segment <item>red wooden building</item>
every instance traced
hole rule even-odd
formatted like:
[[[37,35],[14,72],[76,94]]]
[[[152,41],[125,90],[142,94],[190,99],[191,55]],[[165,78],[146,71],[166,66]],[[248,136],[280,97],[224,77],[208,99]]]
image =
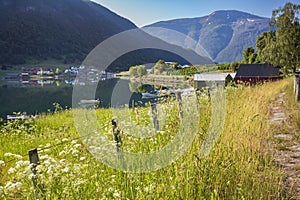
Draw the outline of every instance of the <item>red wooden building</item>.
[[[280,72],[280,68],[269,64],[241,64],[234,79],[237,83],[244,83],[252,85],[254,85],[258,83],[269,81],[275,81],[281,79]]]

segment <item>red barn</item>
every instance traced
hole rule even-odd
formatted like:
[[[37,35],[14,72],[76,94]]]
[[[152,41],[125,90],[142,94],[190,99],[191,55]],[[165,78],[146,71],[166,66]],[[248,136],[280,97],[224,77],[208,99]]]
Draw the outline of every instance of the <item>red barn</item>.
[[[259,83],[269,81],[275,81],[281,79],[280,72],[280,68],[269,64],[241,64],[238,70],[234,80],[238,83],[247,83],[251,85],[256,85],[254,84]]]

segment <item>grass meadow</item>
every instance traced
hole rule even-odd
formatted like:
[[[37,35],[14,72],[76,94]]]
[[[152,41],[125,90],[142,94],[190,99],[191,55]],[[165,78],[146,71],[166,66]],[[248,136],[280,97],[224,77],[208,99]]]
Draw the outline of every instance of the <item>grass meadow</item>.
[[[226,89],[226,114],[222,132],[214,147],[206,157],[200,157],[199,153],[209,130],[212,113],[212,106],[209,96],[203,95],[199,97],[200,118],[190,118],[196,125],[197,130],[192,143],[181,157],[170,165],[156,171],[141,173],[124,172],[112,168],[98,161],[87,149],[75,126],[73,118],[73,110],[58,110],[53,114],[44,114],[34,120],[3,122],[0,131],[0,199],[143,199],[284,199],[288,198],[283,190],[284,176],[272,159],[272,151],[268,148],[274,132],[274,126],[269,122],[270,114],[270,105],[280,92],[286,92],[292,98],[293,79],[289,78],[280,81],[251,87],[241,86]],[[161,130],[153,138],[137,138],[124,135],[122,148],[127,151],[137,152],[144,151],[148,152],[159,150],[175,137],[179,127],[178,105],[171,101],[166,101],[164,105],[166,110],[165,116],[166,120]],[[143,126],[148,126],[150,122],[148,114],[150,107],[113,111],[102,108],[96,109],[96,116],[100,119],[101,129],[107,139],[113,142],[111,119],[116,111],[120,117],[124,111],[130,120]],[[27,151],[34,148],[39,148],[39,154],[40,164],[36,166],[37,174],[33,175],[28,158]],[[293,113],[295,126],[299,125],[299,113]],[[128,126],[128,131],[139,131],[134,127]],[[290,105],[295,105],[291,100]],[[36,183],[33,187],[33,179]]]

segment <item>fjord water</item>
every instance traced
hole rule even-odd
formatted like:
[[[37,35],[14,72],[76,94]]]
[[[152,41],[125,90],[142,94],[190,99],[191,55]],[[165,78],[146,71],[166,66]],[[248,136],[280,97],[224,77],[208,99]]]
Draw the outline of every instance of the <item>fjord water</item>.
[[[57,103],[63,108],[72,108],[72,98],[73,86],[72,84],[68,84],[63,81],[48,85],[29,85],[15,84],[5,83],[0,86],[0,118],[5,119],[7,115],[13,114],[15,112],[25,112],[29,115],[32,115],[50,112],[54,111],[55,107],[53,104]],[[142,94],[135,92],[130,92],[133,91],[130,87],[129,81],[116,79],[109,79],[107,80],[99,81],[97,86],[97,90],[94,98],[100,101],[99,107],[109,107],[111,104],[111,96],[115,86],[117,84],[122,87],[122,91],[130,94],[130,99],[123,99],[121,95],[116,101],[118,105],[131,104],[133,100],[137,102],[141,100]],[[82,91],[89,90],[90,86],[88,85],[81,85]]]
[[[52,112],[56,109],[54,103],[64,109],[72,107],[72,101],[73,85],[61,81],[53,84],[35,85],[9,84],[9,83],[0,85],[0,118],[6,119],[7,115],[10,115],[14,113],[21,113],[26,112],[27,115],[33,115]],[[146,85],[139,83],[131,83],[130,81],[117,79],[106,79],[98,82],[96,91],[94,99],[100,101],[98,107],[123,106],[127,103],[131,108],[133,101],[135,105],[143,105],[147,102],[156,101],[153,99],[143,99],[141,92],[154,90],[152,85]],[[90,84],[76,86],[82,91],[87,93],[91,88]],[[112,99],[112,94],[117,92],[116,91],[121,93],[113,98]],[[76,99],[76,104],[80,102],[81,99]]]

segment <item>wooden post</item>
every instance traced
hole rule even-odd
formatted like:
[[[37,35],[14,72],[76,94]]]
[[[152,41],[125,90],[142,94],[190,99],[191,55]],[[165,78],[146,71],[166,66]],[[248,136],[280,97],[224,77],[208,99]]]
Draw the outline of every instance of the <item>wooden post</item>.
[[[112,130],[113,128],[112,132],[113,130],[114,141],[116,145],[116,150],[118,153],[120,149],[119,149],[122,143],[120,132],[120,130],[118,130],[117,122],[114,118],[112,121]]]
[[[158,131],[159,129],[159,122],[157,116],[158,115],[156,105],[155,103],[151,103],[151,110],[152,114],[153,124],[155,131]]]
[[[34,175],[32,178],[32,180],[34,188],[34,195],[36,199],[40,199],[38,198],[37,189],[37,180],[36,173],[37,175],[37,170],[36,168],[39,163],[38,151],[36,147],[35,149],[29,150],[28,152],[30,164],[32,164],[31,170]]]
[[[181,92],[176,92],[176,98],[179,104],[179,118],[182,119],[183,118],[182,103],[182,99]]]
[[[297,71],[295,75],[294,88],[296,101],[300,101],[300,90],[299,92],[300,88],[300,71]]]

